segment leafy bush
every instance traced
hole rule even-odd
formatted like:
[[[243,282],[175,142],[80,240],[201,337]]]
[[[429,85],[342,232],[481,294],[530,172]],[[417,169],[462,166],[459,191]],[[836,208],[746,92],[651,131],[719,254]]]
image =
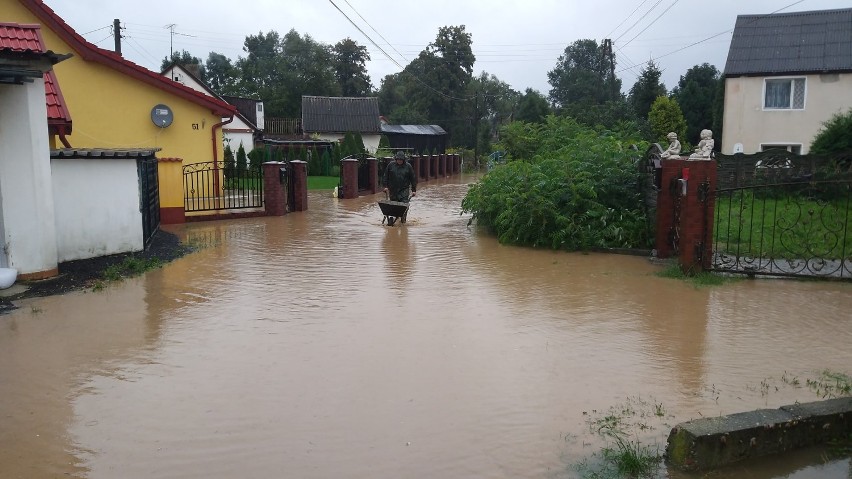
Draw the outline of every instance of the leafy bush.
[[[645,146],[634,147],[636,134],[588,129],[572,119],[550,116],[543,125],[511,124],[503,132],[503,143],[515,160],[495,168],[470,189],[462,203],[463,212],[471,213],[479,223],[493,231],[501,242],[507,243],[575,250],[603,247],[645,247],[650,243],[647,222],[638,184],[639,174],[634,163]]]
[[[815,154],[827,154],[852,151],[852,108],[844,114],[835,114],[832,118],[825,122],[810,146],[810,153]]]

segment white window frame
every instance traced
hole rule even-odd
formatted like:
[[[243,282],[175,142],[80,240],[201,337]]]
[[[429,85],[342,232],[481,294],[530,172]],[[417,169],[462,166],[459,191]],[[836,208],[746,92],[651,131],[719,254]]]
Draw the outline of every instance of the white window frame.
[[[764,111],[801,111],[806,109],[807,95],[807,77],[801,76],[792,76],[788,77],[766,77],[763,82],[762,105]],[[767,107],[766,102],[767,89],[768,83],[773,81],[789,81],[791,90],[790,95],[790,107]],[[794,92],[795,80],[802,80],[804,85],[802,95],[802,104],[801,108],[794,107],[795,90]]]

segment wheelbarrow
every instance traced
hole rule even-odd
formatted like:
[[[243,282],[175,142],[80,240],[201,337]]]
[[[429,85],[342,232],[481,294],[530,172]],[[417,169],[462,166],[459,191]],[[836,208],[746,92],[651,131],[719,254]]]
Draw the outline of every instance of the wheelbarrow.
[[[408,202],[391,201],[386,192],[386,199],[378,201],[378,203],[383,215],[382,225],[386,224],[393,227],[398,218],[402,223],[405,223],[409,206]]]

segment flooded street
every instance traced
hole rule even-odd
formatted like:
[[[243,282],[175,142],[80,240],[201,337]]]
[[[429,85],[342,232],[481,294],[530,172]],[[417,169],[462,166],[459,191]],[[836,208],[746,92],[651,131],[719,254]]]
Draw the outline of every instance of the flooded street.
[[[568,253],[505,246],[467,224],[469,215],[460,216],[460,202],[473,176],[425,182],[412,203],[407,225],[383,227],[375,196],[339,201],[326,192],[310,192],[309,211],[278,217],[200,223],[164,228],[201,249],[164,267],[104,289],[22,301],[19,309],[0,317],[0,478],[389,478],[579,478],[578,464],[593,461],[603,442],[590,431],[588,421],[628,401],[641,401],[665,413],[658,428],[639,432],[643,440],[663,446],[671,426],[685,420],[820,399],[804,382],[824,369],[852,373],[852,287],[848,284],[761,280],[698,288],[684,282],[655,276],[661,267],[635,256]],[[850,478],[849,459],[824,463],[817,452],[805,452],[711,475],[715,478]]]

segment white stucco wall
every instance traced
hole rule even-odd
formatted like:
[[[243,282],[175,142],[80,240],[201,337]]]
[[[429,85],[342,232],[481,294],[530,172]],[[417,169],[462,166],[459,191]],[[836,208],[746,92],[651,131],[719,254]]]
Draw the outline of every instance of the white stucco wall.
[[[362,134],[362,141],[367,152],[374,153],[377,151],[380,141],[381,135],[377,134]],[[329,133],[320,133],[318,136],[320,140],[327,141],[341,142],[344,138],[345,134]]]
[[[49,154],[49,144],[43,79],[39,79],[23,85],[0,85],[0,197],[3,236],[0,242],[0,249],[5,249],[7,266],[18,269],[20,274],[39,273],[54,270],[57,266],[57,252],[54,205]]]
[[[127,252],[141,251],[144,247],[136,159],[55,159],[51,161],[53,173],[53,196],[55,200],[57,243],[58,256],[60,262]]]
[[[824,122],[837,113],[845,113],[852,105],[852,74],[804,75],[776,77],[747,77],[727,78],[725,85],[725,101],[723,123],[722,153],[731,154],[736,144],[742,144],[744,153],[748,154],[761,151],[761,144],[774,144],[778,145],[801,144],[803,154],[808,152],[810,144]],[[764,109],[763,105],[765,78],[806,78],[804,110],[776,110]]]
[[[233,121],[223,126],[223,134],[226,142],[231,148],[235,156],[239,147],[241,142],[247,154],[254,149],[254,139],[252,129],[235,114]]]

